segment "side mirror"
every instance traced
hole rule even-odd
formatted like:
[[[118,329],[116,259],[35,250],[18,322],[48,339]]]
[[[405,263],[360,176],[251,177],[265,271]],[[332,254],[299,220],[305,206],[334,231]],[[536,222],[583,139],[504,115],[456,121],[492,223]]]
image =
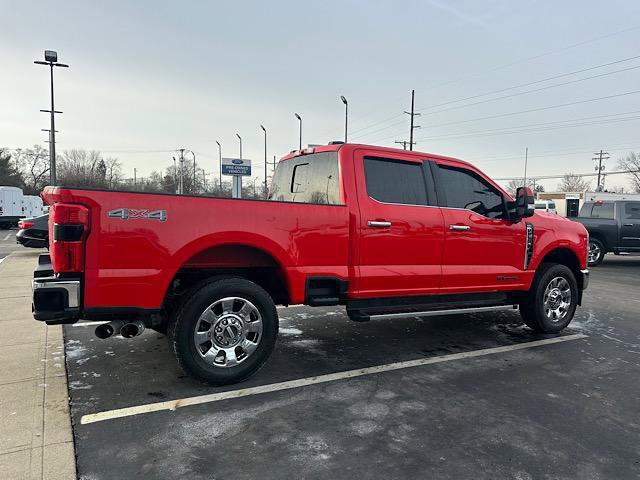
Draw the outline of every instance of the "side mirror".
[[[533,216],[535,209],[535,203],[534,196],[532,190],[528,187],[518,187],[516,191],[515,208],[515,216],[518,218],[525,218]]]

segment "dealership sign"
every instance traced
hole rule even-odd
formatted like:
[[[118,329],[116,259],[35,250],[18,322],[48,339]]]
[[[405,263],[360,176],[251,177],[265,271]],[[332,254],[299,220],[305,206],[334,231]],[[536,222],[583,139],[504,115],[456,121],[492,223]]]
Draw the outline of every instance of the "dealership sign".
[[[246,159],[230,158],[222,158],[222,175],[241,176],[251,176],[251,160]]]

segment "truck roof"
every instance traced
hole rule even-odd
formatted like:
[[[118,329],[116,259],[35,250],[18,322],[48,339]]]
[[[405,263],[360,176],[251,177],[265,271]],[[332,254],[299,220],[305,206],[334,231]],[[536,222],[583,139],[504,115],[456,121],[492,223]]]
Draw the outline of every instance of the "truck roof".
[[[318,153],[336,151],[346,147],[355,148],[359,147],[391,154],[396,153],[401,153],[405,155],[415,156],[417,158],[422,158],[427,157],[460,164],[462,166],[476,168],[470,163],[457,158],[443,155],[413,150],[411,151],[396,148],[356,143],[341,143],[331,143],[327,145],[311,145],[305,148],[292,151],[281,159],[281,161],[312,153]]]

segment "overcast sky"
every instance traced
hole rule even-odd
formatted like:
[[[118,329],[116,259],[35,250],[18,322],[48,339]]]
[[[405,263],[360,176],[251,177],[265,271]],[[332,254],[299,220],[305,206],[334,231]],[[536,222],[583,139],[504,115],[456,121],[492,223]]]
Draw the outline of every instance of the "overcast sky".
[[[396,140],[407,140],[410,90],[416,89],[416,108],[421,111],[416,132],[418,150],[454,156],[473,162],[494,177],[522,175],[525,146],[530,150],[529,174],[538,175],[593,171],[592,153],[602,148],[613,155],[606,168],[615,170],[615,158],[640,147],[640,56],[640,33],[640,1],[445,1],[329,1],[211,2],[118,1],[0,2],[3,23],[0,33],[0,147],[29,147],[44,140],[49,118],[38,110],[49,106],[48,71],[32,61],[42,59],[44,49],[54,49],[71,68],[56,70],[56,108],[65,112],[57,118],[59,151],[73,148],[96,149],[122,160],[125,175],[141,175],[168,167],[175,148],[191,148],[207,171],[217,172],[217,139],[223,144],[223,156],[238,156],[237,131],[244,138],[243,152],[262,177],[263,145],[261,122],[269,130],[269,156],[281,156],[297,146],[298,126],[294,111],[303,117],[303,144],[342,140],[344,107],[338,96],[345,95],[349,101],[351,141],[392,146]],[[610,177],[606,186],[625,184],[622,177]],[[558,185],[555,180],[546,183],[548,189]]]

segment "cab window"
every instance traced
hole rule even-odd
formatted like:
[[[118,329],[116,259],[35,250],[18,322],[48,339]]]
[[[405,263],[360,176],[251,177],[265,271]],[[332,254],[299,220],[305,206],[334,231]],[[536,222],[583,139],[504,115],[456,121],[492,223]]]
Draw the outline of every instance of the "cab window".
[[[496,219],[505,217],[506,213],[503,195],[478,175],[474,172],[465,169],[448,167],[440,165],[438,171],[440,189],[444,194],[444,206],[452,208],[467,209],[486,217]]]

